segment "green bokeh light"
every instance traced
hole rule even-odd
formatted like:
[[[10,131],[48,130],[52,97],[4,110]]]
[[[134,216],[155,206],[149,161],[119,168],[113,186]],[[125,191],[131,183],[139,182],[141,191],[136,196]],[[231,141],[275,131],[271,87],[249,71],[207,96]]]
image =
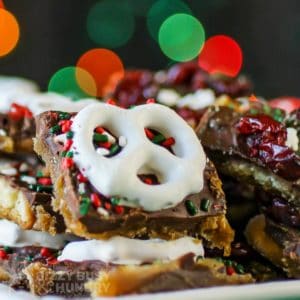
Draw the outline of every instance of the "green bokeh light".
[[[178,0],[157,0],[153,5],[149,11],[147,15],[147,26],[150,33],[152,37],[156,40],[158,40],[158,36],[159,30],[163,22],[169,17],[175,14],[182,13],[188,14],[192,15],[192,12],[188,5],[182,1]]]
[[[54,92],[59,93],[72,98],[75,102],[76,101],[83,98],[87,98],[96,94],[96,84],[92,76],[86,71],[80,68],[71,66],[60,69],[56,72],[51,78],[48,85],[48,92]]]
[[[205,34],[204,29],[202,25],[199,20],[192,16],[187,14],[175,14],[164,21],[162,25],[159,30],[159,44],[164,54],[171,59],[180,62],[188,61],[193,59],[197,57],[201,50],[204,44],[205,40]]]
[[[87,29],[90,39],[94,41],[98,45],[104,46],[110,48],[114,48],[119,47],[127,43],[132,36],[134,32],[135,26],[135,21],[133,13],[126,1],[118,0],[105,0],[97,2],[90,10],[87,19]]]

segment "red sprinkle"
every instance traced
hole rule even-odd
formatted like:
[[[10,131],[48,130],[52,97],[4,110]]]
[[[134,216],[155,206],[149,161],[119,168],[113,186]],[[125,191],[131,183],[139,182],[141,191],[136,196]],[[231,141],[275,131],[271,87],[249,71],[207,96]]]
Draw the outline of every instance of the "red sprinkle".
[[[50,257],[52,255],[48,248],[44,247],[42,249],[41,247],[40,253],[42,257]]]
[[[88,181],[88,180],[82,173],[78,173],[77,175],[77,179],[80,183],[84,183]]]
[[[68,158],[67,157],[63,158],[62,164],[62,168],[64,169],[68,169],[72,167],[73,167],[74,163],[73,159],[72,158]]]
[[[97,127],[95,130],[96,134],[97,133],[101,134],[106,131],[101,127]]]
[[[149,185],[152,185],[153,183],[152,179],[150,178],[145,178],[144,177],[143,182]]]
[[[151,98],[146,101],[147,104],[151,104],[156,103],[156,102],[154,98]]]
[[[69,139],[67,139],[64,145],[63,150],[64,151],[69,151],[69,150],[71,147],[73,143],[73,140]]]
[[[70,120],[63,120],[59,122],[59,124],[61,127],[62,134],[63,133],[65,133],[70,131],[71,129],[72,121]]]
[[[117,206],[114,206],[114,209],[117,214],[119,214],[119,215],[124,213],[124,207],[119,205],[115,205]]]
[[[9,113],[9,117],[14,120],[17,121],[25,117],[26,118],[32,118],[33,116],[32,112],[26,107],[15,103],[14,102],[11,106]]]
[[[110,149],[112,145],[110,142],[101,142],[97,144],[99,145],[98,146],[103,148]]]
[[[116,100],[110,99],[109,99],[105,102],[108,104],[117,106],[115,105],[117,105],[115,101]]]
[[[170,137],[166,139],[162,144],[162,146],[169,147],[175,144],[175,139],[172,137]]]
[[[150,129],[147,128],[143,129],[145,130],[145,133],[148,138],[152,140],[154,137],[154,135]]]
[[[230,276],[234,274],[235,272],[234,268],[231,266],[230,266],[226,267],[226,269],[227,275],[231,275]]]
[[[47,259],[47,263],[50,265],[54,265],[58,263],[58,262],[57,258],[56,258],[52,256],[51,256]]]
[[[7,259],[8,257],[7,253],[4,251],[6,250],[0,249],[0,259]]]
[[[89,196],[91,197],[92,204],[93,202],[94,207],[98,208],[99,207],[102,205],[100,197],[95,193],[93,193]]]
[[[105,209],[110,210],[111,208],[111,203],[107,202],[105,202],[104,205]]]
[[[52,185],[52,183],[51,178],[47,177],[43,177],[38,179],[38,183],[42,185]]]

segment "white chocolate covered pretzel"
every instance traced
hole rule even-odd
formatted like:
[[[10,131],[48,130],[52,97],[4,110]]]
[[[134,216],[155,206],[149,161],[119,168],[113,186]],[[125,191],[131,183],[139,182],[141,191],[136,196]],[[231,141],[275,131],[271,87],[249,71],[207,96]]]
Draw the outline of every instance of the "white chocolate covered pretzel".
[[[100,103],[90,105],[78,113],[73,120],[72,130],[74,133],[72,149],[74,156],[74,161],[82,173],[99,192],[107,197],[120,196],[124,199],[122,205],[133,207],[139,207],[147,211],[157,211],[176,206],[188,195],[200,192],[203,187],[203,173],[206,162],[206,157],[202,147],[195,133],[173,110],[158,104],[141,105],[129,110],[124,109],[111,105]],[[94,129],[99,126],[107,128],[116,136],[122,136],[126,138],[126,144],[116,156],[108,157],[99,154],[95,149],[93,142]],[[174,154],[162,147],[151,142],[145,135],[144,128],[150,128],[158,131],[165,135],[175,137],[176,143],[172,147]],[[155,173],[159,178],[160,185],[148,185],[141,181],[138,174]]]

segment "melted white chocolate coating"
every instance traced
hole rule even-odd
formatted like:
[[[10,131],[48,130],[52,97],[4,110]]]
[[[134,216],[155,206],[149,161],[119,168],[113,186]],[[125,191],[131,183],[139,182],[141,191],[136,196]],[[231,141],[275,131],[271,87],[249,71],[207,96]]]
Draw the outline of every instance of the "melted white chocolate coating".
[[[147,262],[153,262],[157,260],[164,261],[174,260],[188,253],[192,253],[198,256],[204,256],[204,250],[201,241],[189,237],[185,237],[172,241],[168,241],[156,239],[144,240],[132,239],[118,236],[107,240],[94,240],[75,242],[70,243],[63,249],[62,254],[58,258],[59,261],[69,260],[78,262],[88,260],[99,260],[108,263],[132,265],[141,264]]]

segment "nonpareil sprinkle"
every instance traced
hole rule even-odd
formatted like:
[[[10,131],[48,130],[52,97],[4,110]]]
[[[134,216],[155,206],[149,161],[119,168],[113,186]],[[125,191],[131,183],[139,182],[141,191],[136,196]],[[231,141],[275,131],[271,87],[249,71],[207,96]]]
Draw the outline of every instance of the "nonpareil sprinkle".
[[[93,141],[95,142],[99,142],[103,143],[108,142],[108,136],[104,134],[94,133],[93,137]]]
[[[195,205],[191,200],[187,200],[186,202],[185,200],[185,205],[187,210],[189,214],[193,216],[197,214],[197,209]]]
[[[210,200],[206,198],[203,198],[201,201],[200,207],[202,211],[203,211],[207,212],[209,209],[210,204]]]
[[[60,132],[61,128],[59,125],[56,125],[50,128],[50,133],[52,134],[56,134]]]
[[[156,134],[152,140],[152,142],[156,144],[160,144],[165,141],[165,137],[161,134],[157,134],[157,136]]]
[[[83,197],[81,201],[79,210],[81,215],[84,216],[88,213],[90,206],[91,201],[90,198],[86,197]]]

